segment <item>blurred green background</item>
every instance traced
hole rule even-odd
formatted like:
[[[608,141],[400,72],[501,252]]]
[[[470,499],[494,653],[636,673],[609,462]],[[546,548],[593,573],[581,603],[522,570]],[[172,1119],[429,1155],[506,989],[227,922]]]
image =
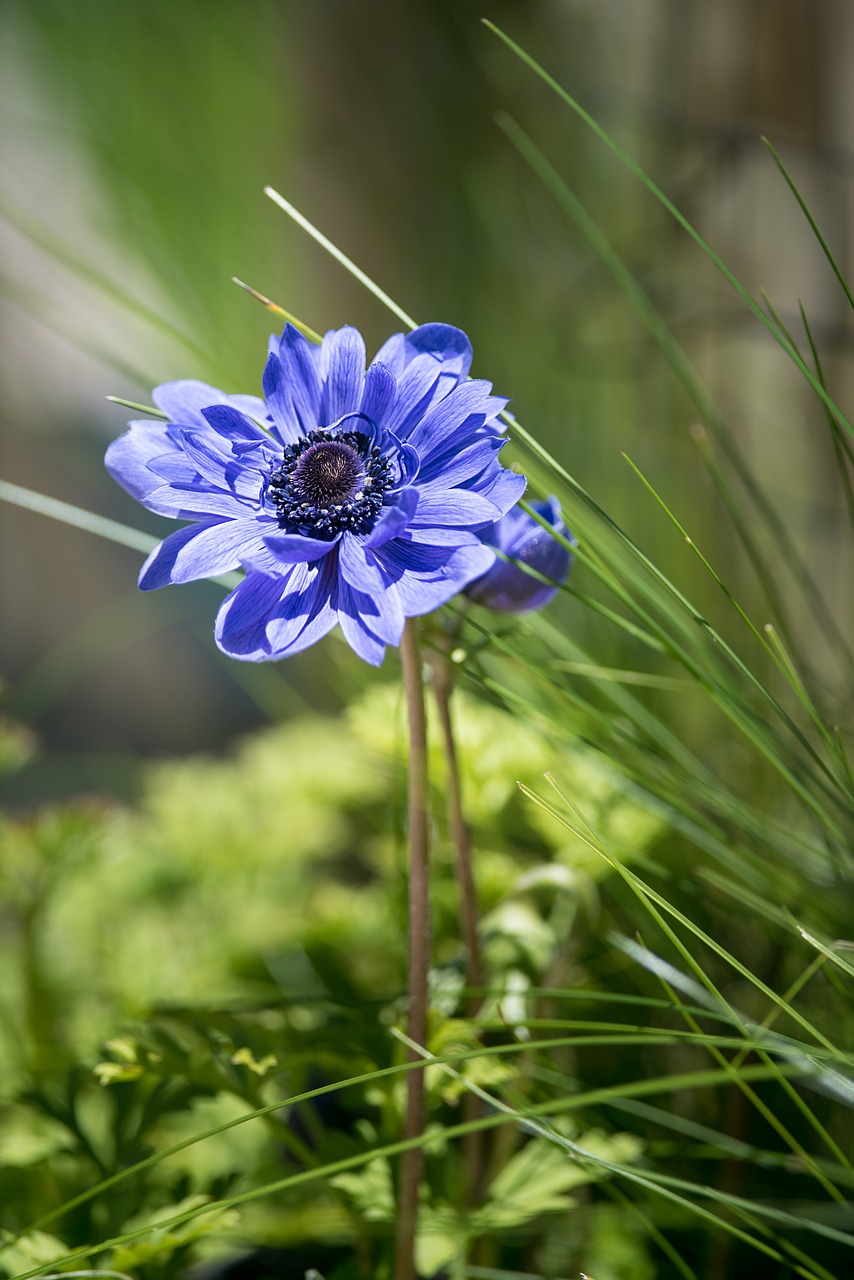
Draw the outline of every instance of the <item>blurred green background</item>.
[[[104,395],[147,401],[153,384],[198,375],[228,390],[257,391],[271,316],[229,281],[238,275],[320,330],[353,322],[376,347],[397,322],[261,194],[265,182],[278,188],[416,317],[460,324],[474,340],[476,375],[490,377],[521,419],[714,617],[719,599],[620,456],[624,449],[654,482],[762,623],[765,594],[735,540],[688,431],[697,413],[595,255],[493,120],[507,110],[536,140],[629,263],[697,365],[826,599],[842,605],[842,628],[851,631],[850,561],[838,547],[845,509],[823,413],[793,369],[693,245],[604,148],[478,20],[487,15],[539,58],[655,176],[753,292],[764,286],[789,324],[803,299],[840,404],[852,381],[850,311],[758,135],[774,139],[847,268],[852,204],[854,10],[845,0],[531,0],[530,4],[433,0],[299,5],[268,0],[136,0],[3,0],[2,25],[3,477],[155,533],[169,527],[136,506],[102,471],[103,449],[129,416]],[[14,786],[21,800],[85,789],[127,791],[138,756],[220,746],[237,731],[310,707],[335,708],[367,675],[334,643],[263,672],[220,661],[210,635],[220,588],[206,584],[139,597],[135,587],[139,555],[3,505],[1,673],[9,683],[8,711],[37,727],[48,751]],[[624,635],[568,601],[555,614],[604,664],[633,663]],[[793,604],[793,624],[832,686],[834,673],[821,619]],[[704,710],[690,701],[676,712],[702,735]]]

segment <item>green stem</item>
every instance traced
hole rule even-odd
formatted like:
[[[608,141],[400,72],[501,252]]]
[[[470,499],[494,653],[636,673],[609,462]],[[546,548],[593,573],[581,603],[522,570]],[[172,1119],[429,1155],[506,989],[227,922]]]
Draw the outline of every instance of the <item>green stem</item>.
[[[419,1046],[426,1046],[429,971],[431,942],[429,888],[429,829],[426,719],[421,655],[417,620],[409,618],[400,644],[409,726],[408,820],[409,838],[409,917],[408,1038]],[[396,1280],[414,1280],[418,1198],[422,1164],[421,1147],[415,1147],[402,1154],[399,1173],[398,1214],[394,1275]],[[413,1071],[408,1074],[404,1140],[416,1139],[424,1132],[426,1105],[423,1071]],[[416,1060],[421,1056],[409,1049],[409,1061]]]

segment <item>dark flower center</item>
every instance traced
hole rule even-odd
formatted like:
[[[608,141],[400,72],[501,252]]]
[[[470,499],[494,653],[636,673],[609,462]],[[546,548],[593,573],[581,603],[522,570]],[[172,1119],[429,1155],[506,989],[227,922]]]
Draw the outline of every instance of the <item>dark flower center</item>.
[[[340,505],[354,498],[366,476],[363,460],[353,447],[339,440],[328,440],[311,445],[298,459],[290,475],[290,487],[293,494],[315,505]]]
[[[391,486],[390,463],[362,432],[344,431],[335,435],[319,430],[308,433],[295,443],[286,447],[280,464],[271,472],[266,495],[275,507],[281,528],[315,537],[332,537],[345,530],[361,533],[366,532],[373,526],[382,507],[384,495]]]

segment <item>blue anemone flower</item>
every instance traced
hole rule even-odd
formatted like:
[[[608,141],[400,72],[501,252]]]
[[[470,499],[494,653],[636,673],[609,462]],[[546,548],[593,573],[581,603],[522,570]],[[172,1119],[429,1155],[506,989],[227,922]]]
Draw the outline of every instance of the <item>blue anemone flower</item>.
[[[479,535],[484,542],[558,583],[565,581],[573,560],[571,553],[518,505]],[[497,558],[485,574],[468,585],[464,591],[474,602],[498,612],[528,612],[542,607],[553,599],[557,588],[539,580],[516,565]],[[557,499],[551,498],[545,502],[531,503],[532,508],[564,537],[573,540],[562,520]]]
[[[398,645],[406,618],[435,610],[491,566],[496,552],[477,535],[515,505],[526,480],[499,465],[497,455],[503,444],[497,417],[507,401],[491,395],[491,383],[467,379],[473,351],[465,333],[444,324],[429,324],[389,339],[366,370],[365,341],[351,326],[330,332],[314,347],[291,325],[272,339],[262,382],[264,398],[227,394],[195,380],[158,386],[152,397],[169,421],[138,421],[107,450],[106,465],[113,477],[146,507],[160,514],[193,522],[166,537],[143,564],[138,585],[145,590],[245,568],[245,577],[220,606],[215,629],[216,642],[227,655],[250,661],[275,660],[304,650],[339,624],[346,640],[362,658],[378,666],[387,644]]]

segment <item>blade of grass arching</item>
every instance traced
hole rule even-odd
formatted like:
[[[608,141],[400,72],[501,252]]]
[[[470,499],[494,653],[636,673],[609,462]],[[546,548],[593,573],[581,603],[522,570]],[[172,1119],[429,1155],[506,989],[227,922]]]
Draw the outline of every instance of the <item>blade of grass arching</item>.
[[[258,291],[238,278],[233,276],[232,280],[236,285],[258,301],[269,311],[283,318],[297,329],[311,342],[318,346],[323,340],[320,334],[295,316],[290,312],[274,302]]]
[[[186,349],[200,359],[205,367],[211,368],[209,353],[165,318],[121,289],[111,277],[102,274],[87,261],[76,256],[67,245],[34,218],[4,198],[0,203],[0,214],[25,237],[59,263],[113,302],[117,303],[171,339],[177,341]]]
[[[697,374],[687,355],[633,273],[567,184],[525,132],[505,113],[499,113],[495,120],[528,165],[542,181],[574,223],[629,300],[702,417],[723,441],[741,482],[765,518],[772,521],[778,541],[784,549],[789,565],[800,567],[799,580],[811,596],[815,593],[812,580],[789,536],[788,531],[759,487],[721,413]],[[737,530],[773,611],[787,635],[791,632],[787,612],[766,561],[759,551],[748,525],[742,521]],[[719,471],[713,478],[717,486],[725,478]]]
[[[0,479],[0,500],[80,529],[105,539],[147,554],[157,546],[161,539],[86,510]],[[231,590],[241,581],[241,574],[231,573],[217,576],[205,580],[217,582]]]
[[[826,414],[838,468],[845,495],[850,524],[854,531],[854,491],[849,470],[849,463],[854,464],[854,453],[848,440],[842,433],[833,415],[827,410]],[[817,377],[826,385],[823,369],[816,344],[813,337],[803,304],[799,303],[801,319],[810,346]]]
[[[574,221],[593,249],[624,291],[708,425],[721,440],[738,478],[772,532],[793,577],[851,664],[854,656],[835,618],[817,588],[810,570],[790,536],[788,528],[757,483],[720,411],[703,385],[686,354],[633,274],[580,202],[543,154],[511,118],[503,113],[496,119],[512,143]],[[735,528],[785,634],[791,640],[791,629],[786,611],[767,564],[746,521],[738,520]],[[717,467],[710,474],[727,506],[738,506],[723,472]],[[779,330],[805,369],[800,353],[783,325]],[[761,309],[754,306],[761,320],[766,321]]]
[[[818,1163],[750,1084],[740,1078],[739,1068],[747,1052],[756,1052],[761,1061],[770,1067],[776,1065],[762,1046],[749,1045],[745,1040],[745,1045],[731,1062],[726,1058],[719,1046],[710,1043],[708,1047],[710,1055],[719,1066],[730,1073],[733,1082],[757,1112],[783,1141],[830,1197],[840,1204],[848,1204],[845,1195],[837,1188]],[[782,1075],[779,1082],[784,1089],[789,1085],[789,1095],[817,1131],[821,1137],[825,1136],[825,1130],[806,1103],[801,1098]],[[692,1013],[681,1011],[686,1023],[693,1031],[700,1031],[699,1025]],[[663,976],[659,974],[659,980],[670,998],[676,1000],[676,994]]]
[[[823,957],[843,972],[849,977],[854,977],[854,967],[835,953],[834,948],[854,949],[854,943],[840,939],[831,944],[824,943],[817,938],[814,933],[801,924],[792,913],[787,911],[786,914],[790,923],[807,943],[817,949]]]
[[[664,208],[690,236],[775,340],[817,394],[828,406],[845,428],[854,436],[854,427],[832,400],[784,335],[699,232],[671,201],[649,175],[633,160],[592,116],[531,56],[491,21],[483,19],[484,25],[504,43],[516,57],[526,65],[583,121],[634,176],[638,178]]]
[[[302,214],[296,208],[271,186],[265,186],[264,193],[319,244],[400,320],[411,329],[417,328],[417,323],[400,307],[364,272],[326,237]]]
[[[168,415],[155,407],[142,404],[121,398],[116,396],[109,395],[104,398],[109,402],[125,407],[135,412],[140,412],[152,417],[157,418],[164,421],[168,421]]]
[[[698,844],[738,869],[742,860],[756,857],[751,850],[735,838],[732,831],[712,825],[707,812],[697,808],[698,795],[711,810],[729,823],[734,823],[764,845],[777,857],[784,851],[800,863],[805,856],[815,858],[817,851],[768,815],[753,810],[723,790],[711,775],[706,775],[705,767],[699,761],[695,772],[688,764],[680,780],[685,788],[682,796],[672,790],[673,772],[662,769],[661,777],[650,775],[651,760],[647,746],[630,736],[619,722],[557,681],[522,650],[514,649],[507,640],[483,629],[472,619],[469,624],[489,637],[491,644],[521,665],[537,680],[560,693],[571,705],[580,709],[605,730],[609,741],[617,740],[638,752],[638,767],[620,757],[620,772],[638,786],[643,797],[653,796],[665,805],[668,819]],[[467,671],[466,675],[513,709],[538,722],[559,738],[566,727],[559,719],[488,676],[478,677]],[[609,687],[607,692],[615,705],[627,710],[619,697],[627,692]],[[590,745],[603,752],[606,760],[613,765],[617,757],[600,744],[591,741]],[[645,727],[656,720],[650,712],[650,721],[637,720]],[[693,825],[685,827],[682,817]]]
[[[683,1280],[699,1280],[697,1274],[681,1256],[673,1245],[645,1212],[618,1186],[610,1182],[605,1184],[605,1189],[610,1198],[639,1221],[643,1230],[670,1261]]]
[[[731,688],[727,688],[703,669],[683,648],[675,646],[665,630],[631,595],[626,588],[615,582],[612,587],[619,599],[641,617],[647,627],[663,641],[672,655],[690,672],[723,712],[755,746],[828,830],[839,840],[844,840],[843,830],[779,754],[772,729]],[[627,546],[648,570],[655,581],[662,585],[692,620],[703,629],[737,669],[747,675],[749,682],[759,689],[797,739],[801,733],[772,696],[741,661],[703,616],[612,520],[603,513],[604,518],[623,538]],[[838,805],[848,797],[838,795],[810,768],[807,773],[814,786]],[[815,758],[838,791],[839,782],[819,757]],[[524,500],[520,505],[540,524],[546,523]],[[635,589],[649,595],[642,578],[638,576],[634,583]]]
[[[578,821],[573,823],[529,788],[520,784],[525,794],[564,825],[611,866],[632,890],[708,992],[718,1007],[731,1017],[733,1025],[745,1030],[745,1019],[736,1012],[689,950],[663,917],[662,911],[671,916],[784,1012],[837,1060],[845,1061],[847,1056],[800,1012],[782,1002],[781,997],[726,949],[642,880],[607,849],[575,805],[563,792],[553,777],[547,774],[546,778],[570,813],[575,814]]]
[[[790,686],[834,758],[837,754],[835,740],[824,723],[792,661],[771,623],[764,628],[767,639],[760,632],[673,512],[633,461],[623,452],[624,458],[713,579],[764,650],[771,658]],[[779,702],[716,631],[712,630],[713,637],[748,682],[770,704],[797,739],[837,788],[847,791],[847,779],[840,779],[830,770],[825,762]]]
[[[818,1135],[832,1153],[840,1165],[854,1173],[854,1166],[829,1132],[798,1092],[793,1088],[790,1081],[784,1080],[782,1085],[792,1101],[805,1117]],[[827,955],[819,954],[805,968],[783,995],[782,999],[786,1005],[790,1005],[816,973],[821,969],[828,959]],[[779,1007],[770,1010],[759,1025],[764,1030],[770,1030],[780,1013]],[[732,1063],[733,1067],[740,1067],[744,1061],[749,1050],[741,1050]]]
[[[191,1136],[125,1167],[39,1217],[5,1242],[12,1243],[86,1203],[129,1178],[135,1177],[179,1152],[226,1131],[301,1103],[351,1087],[371,1084],[380,1079],[393,1077],[409,1071],[423,1069],[424,1062],[400,1063],[320,1087],[247,1112],[240,1116]],[[615,1098],[655,1096],[683,1090],[715,1087],[726,1082],[726,1076],[715,1070],[703,1070],[618,1084],[539,1104],[529,1110],[532,1115],[561,1113],[604,1104]],[[514,1043],[465,1051],[434,1057],[434,1064],[460,1063],[479,1058],[526,1053],[528,1045]],[[505,1123],[504,1116],[492,1116],[481,1121],[442,1130],[438,1137],[443,1138]],[[64,1263],[111,1246],[116,1242],[102,1242],[64,1257]],[[765,1066],[753,1065],[744,1069],[747,1079],[766,1080],[769,1074]],[[389,1148],[354,1156],[353,1168],[382,1154],[394,1154]],[[540,1048],[566,1048],[573,1043],[566,1037],[540,1042]],[[323,1177],[334,1171],[328,1166],[314,1166],[303,1180]],[[283,1183],[269,1185],[254,1194],[259,1197],[293,1184],[286,1178]],[[438,1138],[434,1131],[411,1141],[427,1145]],[[219,1202],[201,1207],[200,1212],[211,1211],[223,1205]],[[27,1274],[41,1274],[49,1263]],[[803,1074],[799,1069],[792,1068],[792,1075]],[[152,1227],[145,1227],[134,1238]]]
[[[564,1149],[577,1161],[592,1165],[665,1198],[690,1207],[691,1212],[721,1227],[725,1221],[712,1212],[670,1190],[676,1187],[722,1203],[733,1209],[754,1228],[774,1238],[771,1231],[759,1219],[764,1217],[801,1229],[806,1229],[854,1247],[854,1236],[828,1228],[821,1224],[760,1205],[756,1205],[739,1197],[718,1192],[711,1188],[653,1172],[640,1173],[631,1167],[594,1154],[546,1123],[531,1118],[534,1109],[516,1109],[458,1072],[448,1063],[441,1068],[467,1090],[504,1115],[513,1116],[524,1130],[538,1137],[543,1137]],[[726,1230],[771,1256],[776,1256],[775,1249],[727,1222]],[[426,1048],[418,1045],[394,1027],[391,1033],[433,1065],[437,1062]],[[816,1271],[804,1272],[797,1268],[798,1274],[816,1276]]]
[[[854,310],[854,298],[841,269],[831,249],[799,189],[783,163],[777,151],[767,137],[763,136],[760,139],[769,152],[807,220],[823,252],[850,305]]]
[[[51,518],[127,547],[147,554],[157,545],[159,538],[69,504],[0,479],[0,500]]]

